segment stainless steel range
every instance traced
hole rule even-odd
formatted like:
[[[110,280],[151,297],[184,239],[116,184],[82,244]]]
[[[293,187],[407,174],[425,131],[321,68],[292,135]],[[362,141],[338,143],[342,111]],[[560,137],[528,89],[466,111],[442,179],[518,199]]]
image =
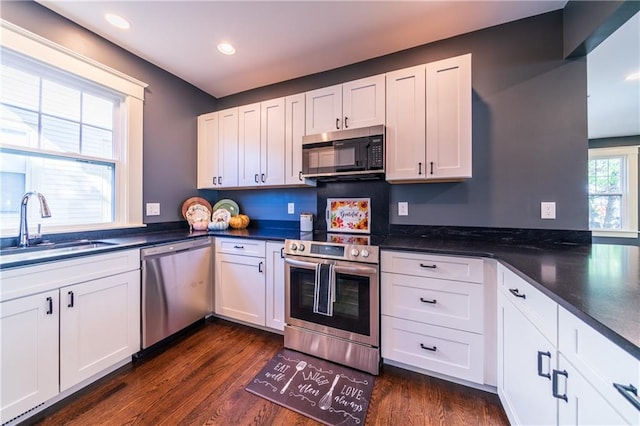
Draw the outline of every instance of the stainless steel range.
[[[330,242],[299,240],[285,240],[285,292],[286,296],[285,315],[285,347],[368,372],[375,375],[379,373],[380,356],[379,343],[379,247],[367,244],[369,237],[354,236],[351,242],[347,236],[338,236],[336,240],[348,242]]]

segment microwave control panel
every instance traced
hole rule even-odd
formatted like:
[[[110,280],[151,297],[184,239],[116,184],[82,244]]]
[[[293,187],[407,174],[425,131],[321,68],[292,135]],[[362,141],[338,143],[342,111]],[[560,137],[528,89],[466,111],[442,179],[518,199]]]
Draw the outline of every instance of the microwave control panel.
[[[372,137],[370,141],[369,154],[369,169],[384,169],[383,150],[383,139],[380,135],[380,137]]]

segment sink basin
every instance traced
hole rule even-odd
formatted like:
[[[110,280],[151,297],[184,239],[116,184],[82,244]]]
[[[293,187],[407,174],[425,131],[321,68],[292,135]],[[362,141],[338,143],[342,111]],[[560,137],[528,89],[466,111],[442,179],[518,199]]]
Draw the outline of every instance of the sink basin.
[[[3,261],[2,263],[9,261],[21,261],[64,254],[66,253],[82,251],[111,246],[115,245],[115,243],[84,239],[65,242],[53,243],[43,243],[22,248],[18,247],[13,247],[5,248],[0,250],[0,257]]]

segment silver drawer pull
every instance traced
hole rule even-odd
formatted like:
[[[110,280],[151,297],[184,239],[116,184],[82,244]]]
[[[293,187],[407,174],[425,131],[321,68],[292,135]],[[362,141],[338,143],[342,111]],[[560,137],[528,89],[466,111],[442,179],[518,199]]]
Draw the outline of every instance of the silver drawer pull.
[[[437,268],[437,265],[433,264],[431,265],[427,265],[420,263],[420,266],[424,268],[434,269]]]
[[[424,303],[435,304],[437,303],[437,300],[435,299],[430,300],[422,298],[423,297],[420,297],[420,301]]]
[[[420,346],[422,349],[434,352],[438,349],[437,348],[436,346],[428,347],[421,343],[420,342]]]
[[[515,288],[516,289],[509,289],[509,292],[513,294],[516,298],[517,297],[521,298],[526,299],[526,295],[522,293],[519,292],[519,289]]]

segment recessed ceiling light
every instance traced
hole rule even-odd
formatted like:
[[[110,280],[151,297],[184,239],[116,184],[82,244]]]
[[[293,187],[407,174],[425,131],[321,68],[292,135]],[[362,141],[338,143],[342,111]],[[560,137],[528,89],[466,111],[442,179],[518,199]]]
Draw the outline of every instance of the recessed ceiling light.
[[[235,49],[231,44],[224,42],[217,45],[218,50],[222,53],[226,55],[232,55],[235,53]]]
[[[105,13],[105,18],[109,23],[118,28],[122,29],[126,29],[130,28],[130,25],[128,21],[124,18],[116,14],[111,13],[107,13],[106,15]]]
[[[626,81],[639,80],[640,78],[640,72],[636,72],[628,75],[625,79]]]

